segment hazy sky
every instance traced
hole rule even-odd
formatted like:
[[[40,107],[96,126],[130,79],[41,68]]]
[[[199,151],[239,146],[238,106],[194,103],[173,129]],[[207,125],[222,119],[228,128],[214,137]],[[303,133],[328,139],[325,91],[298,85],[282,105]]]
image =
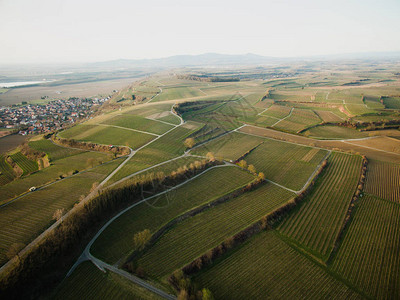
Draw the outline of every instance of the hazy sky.
[[[254,53],[269,56],[296,56],[375,51],[400,51],[400,0],[220,0],[130,0],[0,0],[0,63],[24,63],[97,61],[124,58],[151,58],[182,54],[199,54],[209,52],[233,54]]]

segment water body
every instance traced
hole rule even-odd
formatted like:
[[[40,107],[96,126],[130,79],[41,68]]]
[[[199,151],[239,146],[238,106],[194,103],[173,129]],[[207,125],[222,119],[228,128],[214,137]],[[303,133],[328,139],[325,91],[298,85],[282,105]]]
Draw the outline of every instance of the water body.
[[[0,138],[0,154],[2,154],[6,152],[15,148],[22,143],[28,138],[28,136],[24,136],[17,134],[14,134],[10,135]]]
[[[12,82],[0,82],[0,88],[2,87],[6,88],[10,88],[15,87],[29,85],[35,85],[35,84],[51,82],[56,81],[54,80],[43,80],[41,81],[36,81]]]

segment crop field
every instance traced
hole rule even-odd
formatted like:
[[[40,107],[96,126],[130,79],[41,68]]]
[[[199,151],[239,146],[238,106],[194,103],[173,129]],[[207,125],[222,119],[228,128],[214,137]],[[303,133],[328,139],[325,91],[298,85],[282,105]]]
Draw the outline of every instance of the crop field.
[[[155,121],[138,116],[128,115],[118,115],[106,121],[102,122],[102,124],[116,125],[121,127],[135,129],[156,134],[163,134],[174,126],[159,122]]]
[[[364,102],[367,107],[367,108],[372,109],[384,109],[385,107],[385,105],[380,102],[380,97],[374,96],[365,96],[364,98]]]
[[[400,167],[398,164],[394,164],[382,162],[371,160],[368,165],[367,174],[366,179],[365,192],[375,195],[381,198],[396,202],[400,204]]]
[[[10,156],[15,163],[23,170],[23,175],[25,175],[29,174],[38,170],[38,163],[34,161],[29,160],[27,157],[20,152],[17,152],[17,153],[10,155]]]
[[[60,178],[60,176],[65,177],[72,174],[76,170],[80,171],[97,165],[103,162],[110,160],[110,158],[107,154],[91,152],[82,152],[82,153],[60,159],[54,162],[54,164],[46,168],[36,172],[30,175],[15,181],[13,181],[3,186],[0,186],[0,203],[5,200],[9,199],[27,191],[30,187],[34,186],[37,187]]]
[[[370,139],[354,141],[349,141],[351,144],[363,146],[375,149],[379,149],[385,151],[400,154],[400,140],[384,136],[378,136],[380,137],[375,137]]]
[[[101,144],[110,145],[128,146],[134,149],[136,149],[154,139],[153,135],[137,132],[132,130],[99,125],[98,126],[90,125],[78,125],[60,133],[60,137]]]
[[[170,100],[181,99],[207,95],[200,90],[196,88],[190,87],[166,87],[168,88],[163,88],[163,91],[152,101],[157,102],[168,100]]]
[[[400,240],[400,205],[383,200],[370,195],[365,194],[360,200],[347,232],[336,256],[332,266],[335,271],[347,279],[353,284],[364,291],[371,296],[377,299],[400,299],[400,258],[399,254]]]
[[[365,114],[372,113],[376,112],[374,110],[370,109],[364,104],[347,104],[347,102],[345,106],[351,114],[356,115],[360,115]]]
[[[171,108],[174,105],[169,103],[168,104],[164,103],[158,103],[155,105],[147,106],[143,107],[139,106],[128,107],[122,110],[121,113],[125,114],[129,114],[138,115],[144,117],[150,117],[156,119],[161,115],[165,113],[166,112],[170,112]]]
[[[290,192],[270,183],[267,183],[257,189],[218,205],[205,211],[178,224],[160,238],[161,239],[145,253],[143,257],[138,260],[138,265],[144,268],[147,274],[157,277],[162,277],[170,274],[175,270],[196,258],[208,250],[218,245],[226,239],[255,222],[268,213],[279,207],[295,196],[295,194]]]
[[[385,108],[390,109],[400,109],[400,97],[382,97]]]
[[[180,119],[176,116],[170,113],[164,116],[156,118],[158,120],[166,122],[171,124],[178,125],[180,124]]]
[[[337,153],[332,153],[328,160],[328,166],[314,188],[311,193],[303,202],[300,208],[296,211],[279,226],[279,230],[283,235],[287,236],[296,241],[312,253],[325,259],[331,251],[344,220],[351,199],[356,189],[361,170],[361,157],[357,156]]]
[[[315,125],[321,122],[321,120],[312,110],[304,109],[294,108],[291,113],[289,117],[273,125],[273,127],[287,130],[291,131],[296,132],[300,131],[312,125]]]
[[[253,164],[258,172],[264,172],[267,179],[271,180],[291,189],[300,190],[304,185],[327,153],[325,150],[319,150],[315,153],[315,148],[307,147],[274,140],[266,139],[263,143],[248,155],[245,157],[245,161],[249,164]],[[309,153],[312,152],[312,158],[309,158]]]
[[[263,116],[267,116],[272,117],[279,119],[281,119],[289,115],[290,111],[291,111],[291,107],[286,106],[276,105],[274,104],[267,110],[262,113]]]
[[[192,154],[205,156],[208,152],[212,152],[216,157],[231,160],[235,160],[237,159],[248,151],[261,144],[264,140],[263,138],[234,132],[228,134],[216,139],[209,142],[191,151]]]
[[[114,221],[99,237],[92,246],[91,253],[96,257],[109,262],[115,262],[134,249],[132,240],[135,233],[148,229],[153,233],[161,226],[173,218],[194,207],[209,202],[246,184],[252,180],[254,176],[235,167],[220,167],[210,170],[186,184],[165,194],[142,203],[133,208]]]
[[[329,275],[322,269],[287,245],[272,231],[267,231],[259,234],[230,255],[194,278],[195,282],[200,286],[208,287],[213,293],[216,299],[362,299],[362,297],[354,292],[341,282]]]
[[[334,113],[335,112],[329,111],[324,111],[320,110],[322,111],[316,111],[316,112],[319,116],[324,122],[341,122],[344,120],[339,116]]]
[[[46,139],[40,139],[42,140],[33,141],[29,142],[29,147],[38,151],[45,152],[48,156],[50,161],[53,161],[84,152],[83,150],[73,149],[62,147],[52,143],[50,140]]]
[[[95,182],[99,182],[106,177],[106,175],[119,165],[121,158],[110,163],[98,167],[88,172],[82,173],[55,183],[44,188],[30,193],[23,197],[7,205],[0,208],[0,239],[2,242],[0,246],[0,264],[5,263],[6,259],[5,254],[10,246],[14,243],[20,243],[27,244],[37,236],[51,224],[54,212],[58,209],[64,209],[68,210],[79,200],[82,195],[87,195]]]
[[[15,176],[16,176],[11,166],[6,162],[5,157],[4,155],[0,155],[0,186],[4,185],[14,180]]]
[[[344,127],[326,125],[324,126],[318,126],[310,129],[304,132],[304,135],[316,138],[327,139],[351,139],[367,137],[368,136],[366,133],[358,131],[357,130]]]
[[[90,262],[83,262],[71,275],[71,276],[65,279],[60,287],[52,297],[52,299],[74,299],[78,300],[83,299],[91,299],[96,300],[101,298],[104,299],[136,299],[140,300],[161,299],[157,295],[149,293],[147,290],[125,279],[121,276],[110,272],[104,273]]]

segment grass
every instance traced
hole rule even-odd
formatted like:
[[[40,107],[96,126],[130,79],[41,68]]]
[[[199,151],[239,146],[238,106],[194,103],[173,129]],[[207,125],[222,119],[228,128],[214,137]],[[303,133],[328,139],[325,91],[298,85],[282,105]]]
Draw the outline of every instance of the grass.
[[[400,203],[400,165],[370,160],[368,166],[366,179],[365,192],[366,192],[385,199],[399,203]]]
[[[24,155],[20,152],[17,152],[17,153],[10,155],[11,159],[22,169],[23,173],[23,175],[25,175],[29,174],[38,170],[38,164],[36,161],[32,161],[30,160]]]
[[[30,175],[11,182],[0,187],[0,203],[27,191],[30,187],[35,186],[37,187],[50,182],[54,181],[62,176],[67,176],[72,174],[76,170],[81,171],[97,165],[102,162],[108,161],[110,158],[107,154],[91,152],[84,152],[72,156],[56,160],[52,165],[44,169],[38,171]]]
[[[289,115],[290,111],[291,111],[291,107],[284,106],[278,105],[272,105],[269,109],[263,112],[262,115],[265,116],[273,117],[279,119],[281,119]]]
[[[253,164],[258,172],[264,172],[266,178],[276,182],[286,187],[296,190],[300,190],[304,185],[312,174],[327,152],[327,151],[299,145],[267,139],[265,139],[263,143],[248,155],[245,157],[245,161],[249,164]]]
[[[200,286],[209,288],[213,293],[216,299],[355,299],[361,297],[341,282],[329,275],[322,269],[287,245],[272,231],[267,231],[259,234],[234,252],[227,256],[212,267],[195,277],[194,281]]]
[[[91,251],[94,256],[106,261],[114,263],[127,254],[132,250],[133,244],[132,240],[135,233],[148,229],[153,233],[160,227],[173,218],[192,208],[217,198],[251,181],[253,176],[235,167],[219,167],[211,170],[182,186],[150,201],[142,203],[128,211],[113,222],[99,237],[93,245]]]
[[[33,141],[29,142],[29,147],[38,151],[45,152],[48,156],[50,161],[56,161],[56,160],[65,158],[69,156],[75,155],[84,152],[81,150],[75,149],[71,149],[63,147],[53,144],[50,140],[46,139],[40,139],[42,140]]]
[[[296,195],[270,183],[266,184],[253,191],[249,192],[203,212],[180,223],[169,231],[152,247],[139,259],[138,264],[146,270],[146,273],[156,277],[162,277],[171,274],[174,270],[179,268],[188,263],[208,250],[218,245],[226,239],[258,220],[269,212],[279,207],[291,198]]]
[[[357,205],[357,209],[346,234],[333,263],[332,268],[341,275],[347,278],[350,282],[364,291],[376,299],[400,299],[400,260],[399,255],[400,239],[400,205],[383,200],[370,195],[364,195]]]
[[[95,300],[100,299],[136,299],[140,300],[155,299],[161,299],[161,298],[145,289],[126,279],[121,276],[111,272],[104,273],[90,262],[84,262],[77,267],[77,269],[69,277],[64,280],[53,297],[53,299],[91,299]]]
[[[6,160],[6,158],[4,155],[0,155],[0,186],[3,185],[4,185],[12,181],[13,181],[16,176],[12,168],[8,163]]]
[[[310,126],[315,125],[321,122],[321,120],[318,115],[309,109],[304,109],[294,108],[291,113],[289,117],[277,123],[274,127],[291,131],[297,132]]]
[[[78,125],[60,133],[60,137],[101,144],[110,145],[117,145],[128,146],[134,149],[136,149],[154,139],[154,136],[126,129],[105,126],[85,125]]]
[[[262,143],[265,140],[262,138],[256,137],[235,132],[231,133],[216,139],[209,142],[193,150],[191,153],[197,155],[201,155],[205,156],[208,152],[212,152],[216,157],[220,157],[224,159],[233,160],[237,159],[248,151]]]
[[[163,134],[174,126],[170,125],[145,118],[140,116],[128,115],[118,115],[110,119],[101,123],[105,124],[114,125],[127,128],[135,129],[156,134]]]
[[[386,109],[400,109],[400,97],[383,97],[383,102]]]
[[[156,119],[162,121],[176,125],[179,125],[181,121],[180,120],[178,117],[172,114],[168,114],[170,115],[167,115]]]
[[[328,257],[343,223],[351,199],[355,191],[360,174],[361,166],[361,158],[358,156],[336,153],[332,153],[328,161],[328,166],[318,184],[313,190],[311,194],[304,200],[300,208],[282,223],[279,228],[280,232],[284,235],[294,240],[314,254],[324,259]]]
[[[20,243],[27,244],[31,241],[50,225],[52,221],[52,216],[56,209],[64,209],[69,210],[80,199],[81,195],[87,195],[95,182],[100,182],[123,160],[119,159],[110,163],[98,167],[88,172],[82,173],[63,180],[31,193],[5,206],[0,208],[0,239],[2,242],[0,246],[0,264],[4,264],[7,260],[5,254],[10,246],[14,243]]]
[[[168,100],[181,99],[200,96],[204,96],[205,94],[200,91],[199,89],[190,87],[166,87],[168,88],[163,87],[163,91],[152,101],[157,102]]]
[[[326,125],[324,126],[318,126],[310,129],[304,132],[304,135],[317,138],[328,139],[353,139],[366,137],[368,136],[366,133],[358,131],[357,130],[344,127]]]
[[[331,111],[316,111],[316,112],[319,116],[324,122],[340,122],[344,121],[342,118],[333,112]]]

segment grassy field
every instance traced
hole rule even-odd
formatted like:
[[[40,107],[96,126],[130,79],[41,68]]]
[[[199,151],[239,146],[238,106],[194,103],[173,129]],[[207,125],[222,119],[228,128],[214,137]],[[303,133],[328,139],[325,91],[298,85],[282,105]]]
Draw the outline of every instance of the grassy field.
[[[157,118],[157,120],[163,121],[169,123],[176,125],[179,125],[180,123],[180,119],[176,116],[170,113],[170,114]]]
[[[104,165],[99,166],[88,172],[82,173],[55,183],[44,188],[31,193],[3,207],[0,207],[0,239],[2,242],[0,246],[0,264],[5,263],[6,259],[5,254],[10,246],[14,243],[20,243],[27,244],[37,236],[51,224],[53,215],[56,209],[64,209],[68,210],[80,199],[82,195],[87,195],[95,182],[101,182],[106,176],[123,161],[119,159]]]
[[[394,164],[382,162],[371,160],[368,165],[366,180],[365,191],[366,192],[388,200],[400,203],[400,167],[398,164]]]
[[[236,198],[205,211],[178,224],[169,231],[152,247],[139,259],[138,264],[143,267],[147,274],[157,277],[162,277],[170,274],[175,270],[183,266],[210,249],[218,245],[226,239],[258,220],[263,216],[280,206],[296,195],[270,183],[267,183],[253,191],[244,194]]]
[[[91,299],[95,300],[100,299],[139,299],[137,300],[163,299],[156,295],[148,292],[149,291],[127,280],[121,276],[110,272],[104,273],[90,262],[84,262],[72,273],[70,277],[66,278],[51,299],[74,299],[78,300],[83,299]]]
[[[202,96],[206,95],[198,89],[196,88],[191,87],[187,86],[189,87],[171,87],[163,88],[163,91],[152,101],[157,102],[168,100],[172,100],[176,99],[178,100],[186,98],[201,96]]]
[[[342,118],[333,112],[331,111],[324,111],[320,110],[322,111],[316,111],[316,112],[321,119],[325,122],[342,122],[343,120],[343,118]]]
[[[267,116],[277,118],[277,120],[281,119],[289,115],[290,111],[291,111],[291,107],[284,106],[278,105],[272,105],[270,108],[262,113],[263,116]]]
[[[216,299],[363,299],[361,297],[339,281],[330,276],[322,269],[297,252],[282,241],[274,231],[268,231],[259,234],[230,255],[213,266],[196,276],[194,280],[201,286],[209,288],[213,293]]]
[[[54,144],[49,140],[47,139],[40,139],[42,140],[33,141],[29,142],[29,147],[38,151],[45,152],[48,156],[50,161],[54,161],[84,152],[83,150],[65,148]]]
[[[321,120],[318,115],[316,115],[313,111],[308,109],[304,109],[294,108],[291,113],[289,117],[275,124],[273,127],[290,131],[297,132],[310,126],[315,125],[321,122]]]
[[[127,128],[135,129],[156,134],[163,134],[174,126],[170,125],[145,118],[140,116],[126,115],[118,115],[106,121],[102,122],[104,124],[114,125]]]
[[[332,266],[334,270],[371,296],[377,299],[400,299],[400,259],[399,255],[400,239],[400,205],[383,200],[370,195],[364,195],[357,205],[357,209],[342,243],[336,256]]]
[[[385,108],[390,109],[400,109],[400,97],[383,97],[383,103],[385,107]]]
[[[142,133],[126,129],[97,125],[99,126],[91,125],[78,125],[60,133],[60,137],[101,144],[110,145],[115,145],[128,146],[134,149],[136,149],[154,139],[153,135]]]
[[[17,152],[17,153],[10,155],[11,159],[22,169],[23,173],[23,175],[27,175],[38,170],[38,163],[34,161],[29,160],[27,157],[20,152]]]
[[[286,187],[296,190],[300,190],[304,185],[312,174],[327,152],[328,151],[293,144],[279,141],[266,139],[263,143],[248,155],[244,158],[248,164],[253,164],[258,172],[264,172],[266,178],[281,184]]]
[[[12,181],[16,176],[11,166],[6,162],[5,157],[4,155],[0,155],[0,186],[4,185]]]
[[[82,152],[82,153],[56,160],[52,165],[23,178],[18,179],[0,187],[0,203],[3,201],[21,194],[27,191],[30,187],[34,186],[38,187],[46,183],[54,181],[58,179],[62,176],[64,177],[72,174],[76,170],[81,171],[92,167],[111,159],[107,154],[96,152]]]
[[[235,160],[237,159],[248,151],[261,144],[265,139],[248,135],[234,132],[211,141],[191,151],[192,154],[205,156],[208,152],[212,152],[216,157],[231,160]]]
[[[318,126],[310,129],[304,132],[304,135],[316,138],[329,139],[348,139],[363,138],[368,136],[366,133],[358,131],[357,130],[344,127],[325,125],[327,126]]]
[[[332,153],[328,160],[328,166],[323,175],[320,179],[310,195],[305,199],[299,209],[291,214],[280,226],[279,229],[282,234],[289,237],[314,254],[324,259],[328,257],[343,223],[349,204],[357,185],[361,170],[361,158],[358,156],[336,153]]]
[[[114,263],[132,250],[133,246],[132,240],[135,233],[147,229],[154,233],[159,227],[178,215],[192,208],[217,198],[251,181],[253,176],[235,167],[221,167],[210,170],[193,180],[177,189],[139,205],[133,208],[114,221],[99,237],[93,245],[92,252],[95,256],[106,261]]]

